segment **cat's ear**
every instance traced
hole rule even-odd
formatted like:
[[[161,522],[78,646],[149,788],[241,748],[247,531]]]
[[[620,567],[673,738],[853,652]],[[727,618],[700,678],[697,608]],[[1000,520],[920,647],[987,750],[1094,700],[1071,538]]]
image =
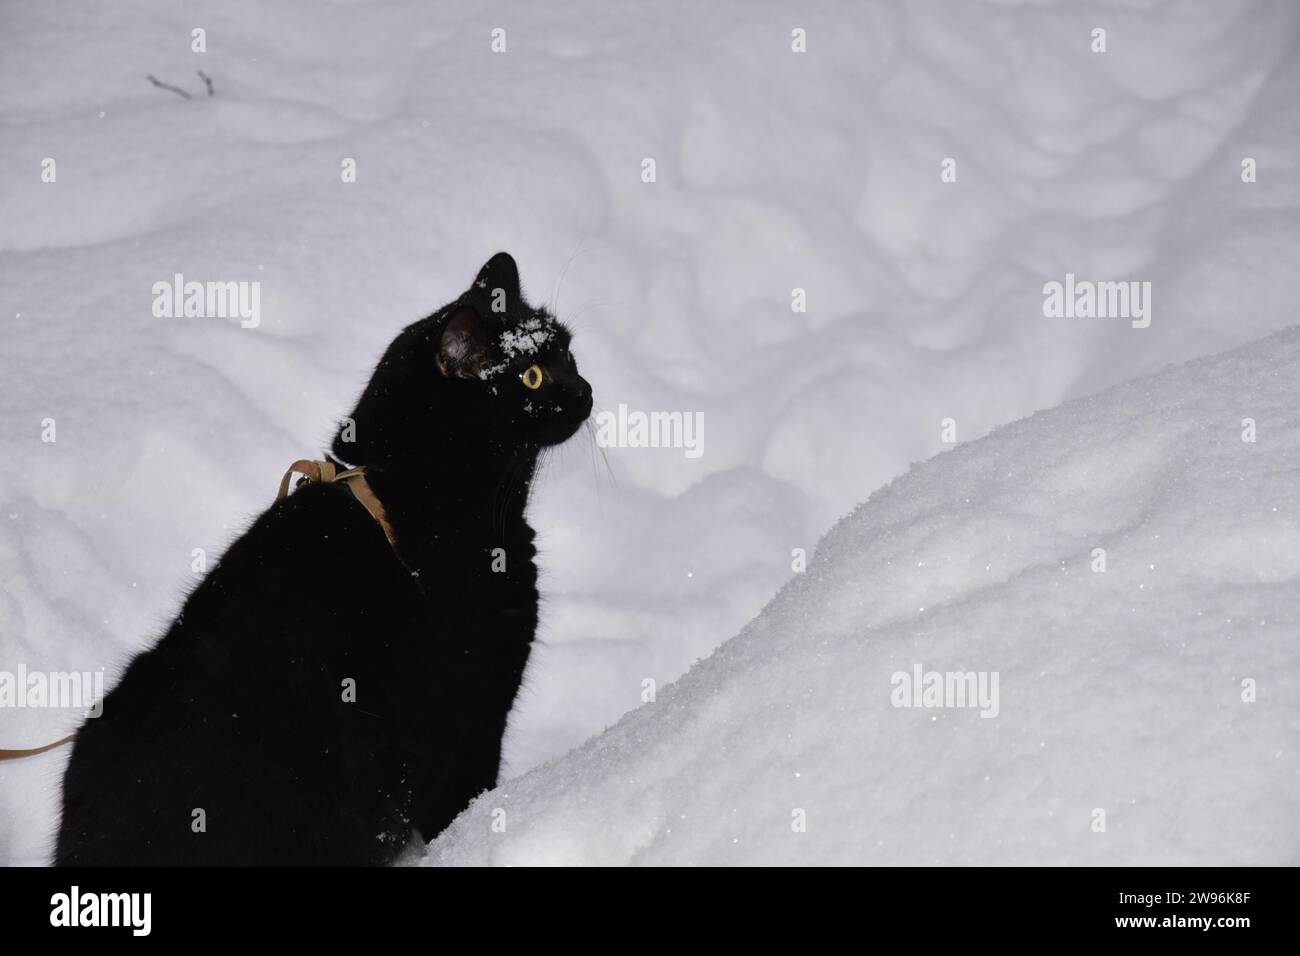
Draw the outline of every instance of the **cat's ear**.
[[[437,368],[445,377],[469,378],[474,377],[488,365],[487,349],[489,334],[484,322],[472,307],[462,305],[453,312],[443,329],[436,359]]]
[[[496,304],[503,295],[507,301],[503,310],[498,307],[497,311],[508,311],[516,307],[520,298],[520,282],[516,262],[508,253],[500,252],[489,259],[480,270],[474,282],[474,291]]]

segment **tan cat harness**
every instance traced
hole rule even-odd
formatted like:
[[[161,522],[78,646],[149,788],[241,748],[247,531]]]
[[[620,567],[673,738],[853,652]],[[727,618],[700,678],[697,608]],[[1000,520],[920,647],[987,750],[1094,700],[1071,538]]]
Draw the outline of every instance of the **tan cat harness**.
[[[380,526],[392,547],[396,548],[396,539],[382,504],[374,493],[365,477],[365,466],[355,467],[340,471],[335,463],[327,460],[298,460],[293,463],[282,478],[276,500],[281,500],[288,495],[292,476],[296,473],[304,475],[309,481],[327,483],[342,482]]]

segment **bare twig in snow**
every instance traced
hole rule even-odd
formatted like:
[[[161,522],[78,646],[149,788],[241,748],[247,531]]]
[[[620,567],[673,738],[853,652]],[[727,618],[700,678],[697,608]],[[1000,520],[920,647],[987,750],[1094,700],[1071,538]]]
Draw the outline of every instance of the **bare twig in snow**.
[[[153,85],[159,88],[171,91],[181,96],[186,99],[192,99],[191,95],[185,90],[173,85],[161,82],[154,75],[150,74],[146,77]]]

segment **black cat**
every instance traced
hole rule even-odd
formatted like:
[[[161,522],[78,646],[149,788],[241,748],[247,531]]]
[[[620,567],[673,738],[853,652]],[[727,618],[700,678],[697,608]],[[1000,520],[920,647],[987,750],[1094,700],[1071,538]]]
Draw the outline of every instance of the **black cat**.
[[[362,467],[394,538],[343,483],[306,482],[261,515],[198,586],[158,644],[136,657],[104,702],[103,714],[80,728],[64,779],[56,864],[385,864],[417,840],[435,837],[479,792],[496,785],[503,732],[528,659],[538,615],[534,539],[524,513],[539,450],[567,440],[591,413],[591,391],[570,353],[570,332],[549,314],[524,303],[514,259],[501,252],[486,264],[467,293],[435,314],[406,328],[389,347],[332,446],[332,461]]]

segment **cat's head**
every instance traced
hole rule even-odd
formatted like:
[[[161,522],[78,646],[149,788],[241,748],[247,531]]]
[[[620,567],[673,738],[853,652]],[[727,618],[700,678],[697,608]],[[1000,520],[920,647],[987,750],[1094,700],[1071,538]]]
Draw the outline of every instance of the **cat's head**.
[[[490,452],[517,449],[534,450],[561,443],[574,434],[592,411],[592,393],[570,350],[571,332],[546,310],[529,305],[522,296],[516,262],[507,253],[498,253],[483,266],[471,286],[455,301],[404,330],[389,347],[357,405],[351,437],[346,422],[337,435],[332,449],[341,459],[359,464],[386,464],[438,455],[445,451],[478,447]]]

